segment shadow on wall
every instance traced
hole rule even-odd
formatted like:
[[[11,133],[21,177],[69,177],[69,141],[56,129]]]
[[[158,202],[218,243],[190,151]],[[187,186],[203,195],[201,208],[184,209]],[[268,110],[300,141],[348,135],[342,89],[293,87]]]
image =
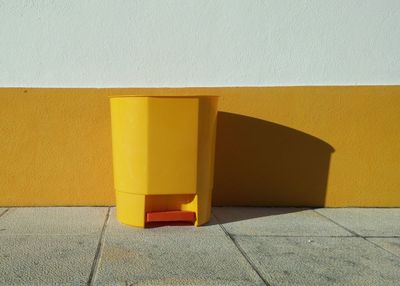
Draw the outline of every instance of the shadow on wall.
[[[218,112],[218,124],[215,161],[215,173],[213,197],[213,205],[220,206],[241,206],[245,205],[268,206],[324,206],[331,153],[335,152],[334,148],[320,139],[294,129],[270,122],[234,113]]]

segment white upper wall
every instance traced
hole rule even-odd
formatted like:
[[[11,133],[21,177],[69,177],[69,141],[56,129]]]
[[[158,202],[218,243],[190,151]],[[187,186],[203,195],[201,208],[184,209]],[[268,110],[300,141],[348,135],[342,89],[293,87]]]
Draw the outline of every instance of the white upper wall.
[[[400,0],[284,0],[244,1],[226,0],[191,1],[187,0],[138,0],[134,1],[98,0],[38,1],[0,0],[0,87],[137,87],[234,86],[400,84]]]

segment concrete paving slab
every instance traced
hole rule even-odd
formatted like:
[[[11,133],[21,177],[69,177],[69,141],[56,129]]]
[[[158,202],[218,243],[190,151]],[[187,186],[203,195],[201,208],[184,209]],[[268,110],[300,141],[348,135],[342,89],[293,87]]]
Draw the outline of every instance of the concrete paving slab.
[[[225,228],[230,234],[237,235],[261,235],[284,236],[352,236],[352,234],[328,220],[312,210],[303,208],[289,208],[235,207],[214,207],[213,212],[217,219]]]
[[[264,278],[272,285],[395,285],[399,285],[400,277],[400,259],[393,255],[375,246],[361,238],[355,237],[315,237],[311,238],[301,237],[243,237],[235,237],[237,242],[246,253]]]
[[[211,223],[210,225],[201,227],[185,226],[162,227],[149,229],[134,228],[121,225],[115,220],[114,209],[111,214],[109,224],[106,229],[103,249],[100,258],[98,270],[95,276],[95,285],[123,285],[127,284],[140,285],[265,285],[232,242],[218,225]]]
[[[367,240],[372,242],[386,250],[400,257],[400,238],[367,238]]]
[[[0,235],[33,234],[100,234],[108,209],[104,207],[29,207],[27,208],[10,208],[7,212],[0,220],[0,229],[4,229],[0,233]]]
[[[9,235],[5,236],[0,236],[0,285],[85,285],[89,277],[99,238],[97,235],[75,235],[71,236],[57,235]]]
[[[385,236],[389,237],[396,236],[400,236],[400,208],[326,208],[322,209],[317,209],[316,211],[358,234],[362,236]]]

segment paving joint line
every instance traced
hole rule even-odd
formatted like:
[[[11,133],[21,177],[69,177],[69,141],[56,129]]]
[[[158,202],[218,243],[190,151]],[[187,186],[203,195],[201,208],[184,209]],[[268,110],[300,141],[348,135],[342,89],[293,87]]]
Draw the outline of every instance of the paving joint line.
[[[384,236],[374,235],[365,235],[367,236],[363,236],[361,237],[368,238],[400,238],[400,235],[385,236],[383,235]]]
[[[91,269],[91,271],[88,280],[87,285],[95,285],[92,283],[94,283],[96,276],[100,259],[104,244],[105,234],[106,227],[109,221],[110,215],[110,207],[108,207],[108,208],[104,222],[102,228],[100,235],[99,240]]]
[[[399,258],[400,258],[400,255],[399,255],[388,250],[379,245],[374,242],[371,241],[364,237],[363,238],[364,240],[369,243],[375,246],[375,247],[385,251],[385,252],[390,253],[390,254],[395,256]]]
[[[360,237],[362,238],[364,237],[354,231],[344,226],[330,218],[320,213],[315,210],[312,210],[316,213],[322,217],[328,220],[338,226],[342,228],[352,234],[356,237]]]
[[[9,208],[5,209],[4,211],[0,213],[0,217],[1,217],[6,214],[9,210]]]
[[[354,231],[351,230],[337,222],[326,216],[314,210],[314,212],[318,213],[321,216],[332,222],[338,226],[355,235],[355,237],[362,238],[363,240],[377,248],[378,248],[386,252],[399,258],[400,258],[400,255],[398,255],[392,252],[373,242],[367,239],[370,238],[377,238],[379,237],[369,236],[364,236],[359,234]],[[384,238],[390,238],[392,237],[381,237]],[[394,236],[393,238],[397,238],[399,237]]]
[[[271,284],[266,281],[267,280],[263,278],[261,274],[257,268],[248,256],[241,247],[236,241],[232,235],[231,237],[231,235],[219,221],[219,219],[214,215],[218,223],[218,224],[225,234],[232,242],[237,249],[238,249],[241,254],[256,273],[266,286],[271,286]]]

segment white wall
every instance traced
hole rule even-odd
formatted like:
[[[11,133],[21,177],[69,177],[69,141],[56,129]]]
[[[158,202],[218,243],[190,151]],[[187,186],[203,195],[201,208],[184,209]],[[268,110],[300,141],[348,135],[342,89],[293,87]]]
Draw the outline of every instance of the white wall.
[[[34,0],[28,1],[0,0],[0,87],[22,86],[43,87],[129,87],[184,86],[235,86],[400,84],[400,0],[292,0],[244,1],[222,0],[196,1],[140,0],[132,1],[80,0],[56,1]]]

